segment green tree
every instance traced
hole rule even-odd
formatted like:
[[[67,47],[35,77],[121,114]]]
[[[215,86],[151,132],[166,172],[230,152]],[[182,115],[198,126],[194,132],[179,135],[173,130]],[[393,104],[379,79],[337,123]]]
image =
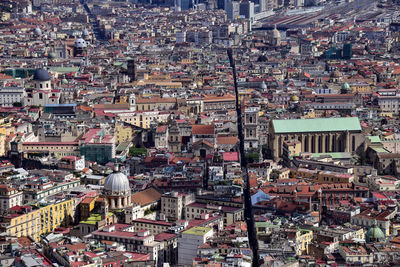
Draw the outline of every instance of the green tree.
[[[139,148],[131,147],[129,150],[129,155],[133,157],[138,157],[143,156],[147,154],[147,149],[145,148]]]

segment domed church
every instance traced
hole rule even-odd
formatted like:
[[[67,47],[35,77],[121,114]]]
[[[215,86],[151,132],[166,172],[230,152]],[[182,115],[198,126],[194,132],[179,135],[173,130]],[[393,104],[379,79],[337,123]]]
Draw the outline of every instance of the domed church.
[[[103,193],[105,199],[110,209],[123,209],[127,207],[131,206],[131,190],[130,186],[129,181],[126,175],[121,173],[117,168],[115,172],[110,174],[106,179],[104,186]]]
[[[369,229],[366,234],[366,241],[369,242],[380,242],[384,240],[385,239],[385,235],[382,230],[381,230],[377,224],[376,219],[373,224]]]
[[[33,77],[32,84],[33,82],[33,88],[27,90],[27,94],[24,100],[24,105],[29,106],[44,106],[48,104],[60,104],[61,91],[56,89],[52,89],[52,80],[51,82],[52,77],[46,69],[40,68],[35,71]]]

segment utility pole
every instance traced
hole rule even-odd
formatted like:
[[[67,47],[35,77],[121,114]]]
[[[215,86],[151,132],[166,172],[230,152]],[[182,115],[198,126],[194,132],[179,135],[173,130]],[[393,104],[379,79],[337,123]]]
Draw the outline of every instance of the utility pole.
[[[252,267],[260,267],[260,260],[258,252],[258,243],[256,234],[254,218],[252,212],[252,207],[250,189],[250,184],[248,174],[247,161],[245,155],[244,146],[244,142],[242,118],[241,103],[239,103],[239,96],[236,76],[236,72],[235,63],[233,57],[232,48],[228,48],[227,52],[232,70],[233,75],[235,95],[236,99],[236,103],[237,123],[239,143],[240,157],[241,170],[242,176],[244,182],[243,189],[244,193],[243,197],[244,211],[245,220],[247,227],[249,243],[253,256]]]

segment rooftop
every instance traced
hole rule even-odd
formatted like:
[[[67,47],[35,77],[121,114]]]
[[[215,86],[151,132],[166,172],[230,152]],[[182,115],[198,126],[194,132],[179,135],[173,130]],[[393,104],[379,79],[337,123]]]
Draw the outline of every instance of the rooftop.
[[[193,227],[183,232],[185,234],[192,235],[203,236],[209,232],[210,231],[212,231],[212,228],[206,227]]]
[[[358,117],[343,117],[341,118],[329,118],[307,119],[300,119],[278,120],[273,120],[272,123],[275,133],[291,133],[296,132],[300,133],[304,132],[328,132],[351,131],[362,131],[361,127]]]

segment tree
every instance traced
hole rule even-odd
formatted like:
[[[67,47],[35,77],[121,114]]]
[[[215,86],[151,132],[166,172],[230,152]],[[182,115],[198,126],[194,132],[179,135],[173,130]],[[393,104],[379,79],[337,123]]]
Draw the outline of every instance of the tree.
[[[129,150],[129,155],[132,157],[137,157],[142,156],[147,154],[147,149],[145,148],[141,148],[131,147]]]
[[[20,102],[14,102],[13,105],[13,107],[22,107],[22,103]]]

